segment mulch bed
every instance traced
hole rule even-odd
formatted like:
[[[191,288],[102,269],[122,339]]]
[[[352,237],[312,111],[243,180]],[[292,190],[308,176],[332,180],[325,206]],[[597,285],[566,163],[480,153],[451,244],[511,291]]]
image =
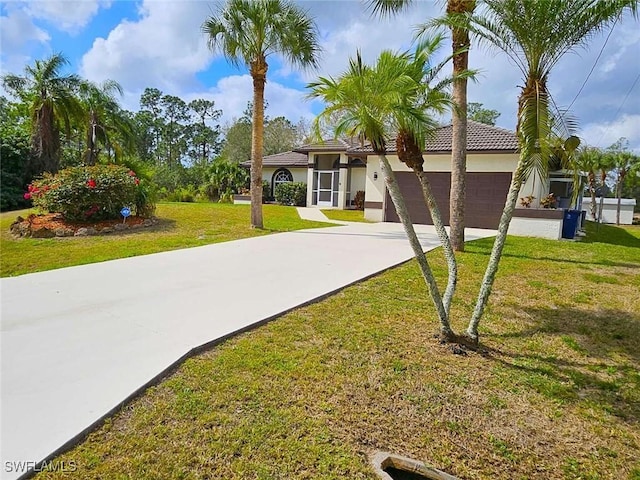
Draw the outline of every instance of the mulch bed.
[[[116,234],[145,227],[149,227],[157,223],[157,219],[134,216],[128,217],[124,223],[122,219],[96,221],[92,222],[79,222],[66,220],[62,214],[56,213],[41,215],[32,214],[25,218],[17,217],[16,221],[10,227],[11,232],[14,237],[44,238]]]

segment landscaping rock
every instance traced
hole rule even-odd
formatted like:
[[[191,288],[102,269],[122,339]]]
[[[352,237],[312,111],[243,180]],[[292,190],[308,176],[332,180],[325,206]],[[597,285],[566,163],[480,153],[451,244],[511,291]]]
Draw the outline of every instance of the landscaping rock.
[[[52,238],[56,236],[56,235],[55,231],[48,228],[42,228],[35,230],[31,229],[30,236],[33,238]]]
[[[55,233],[56,237],[67,237],[72,236],[74,235],[74,231],[72,229],[66,228],[57,228],[56,230],[55,228]]]
[[[28,238],[45,238],[75,236],[83,237],[101,234],[120,233],[130,229],[136,229],[157,224],[158,220],[154,218],[150,219],[145,219],[138,217],[132,217],[128,219],[126,223],[116,220],[108,220],[96,221],[93,225],[81,224],[74,222],[67,222],[62,214],[55,213],[40,215],[31,214],[27,218],[17,217],[15,222],[10,225],[10,233],[15,238],[25,237]]]

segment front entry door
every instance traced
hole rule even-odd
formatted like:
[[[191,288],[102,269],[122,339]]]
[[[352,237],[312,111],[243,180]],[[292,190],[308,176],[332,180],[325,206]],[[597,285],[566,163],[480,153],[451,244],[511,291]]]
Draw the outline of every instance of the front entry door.
[[[334,175],[338,172],[328,171],[319,171],[317,179],[317,190],[318,194],[317,199],[317,205],[320,206],[329,207],[333,206],[333,193]]]

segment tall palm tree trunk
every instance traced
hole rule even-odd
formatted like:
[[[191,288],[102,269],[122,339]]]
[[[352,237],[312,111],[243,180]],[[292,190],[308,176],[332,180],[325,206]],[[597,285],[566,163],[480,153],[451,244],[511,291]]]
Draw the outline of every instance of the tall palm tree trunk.
[[[601,191],[599,205],[597,222],[602,224],[602,219],[604,204],[604,188],[606,184],[607,173],[609,173],[604,169],[606,168],[601,168],[601,179],[600,177]]]
[[[413,169],[420,183],[424,200],[427,206],[433,222],[437,234],[442,244],[443,252],[448,268],[448,279],[446,288],[442,299],[444,308],[448,316],[457,283],[457,264],[454,251],[449,236],[446,231],[442,217],[434,195],[431,188],[430,183],[426,174],[421,167],[415,166]]]
[[[597,207],[596,188],[596,184],[595,173],[590,169],[588,176],[589,191],[591,198],[590,213],[592,218],[594,222],[597,221]]]
[[[98,123],[97,117],[94,111],[90,111],[90,117],[89,128],[87,132],[86,144],[87,146],[86,161],[84,162],[88,165],[95,165],[97,158],[96,135],[96,131]]]
[[[388,190],[399,218],[403,226],[415,256],[436,308],[440,323],[440,331],[443,338],[448,341],[455,339],[455,334],[451,328],[448,315],[431,269],[415,231],[403,198],[399,188],[393,171],[385,154],[378,153],[381,168],[385,181]]]
[[[36,115],[36,122],[37,126],[32,138],[32,147],[34,151],[34,163],[32,169],[34,174],[38,175],[45,171],[53,174],[57,173],[59,166],[60,140],[59,133],[54,117],[53,109],[50,105],[44,104],[38,111]]]
[[[449,236],[446,231],[438,205],[432,191],[428,177],[423,169],[424,161],[422,151],[415,138],[411,133],[403,129],[400,129],[396,138],[396,149],[399,160],[404,163],[413,170],[420,183],[424,201],[429,211],[438,236],[442,245],[444,256],[448,266],[448,278],[447,285],[443,298],[443,304],[448,316],[450,309],[450,305],[454,295],[457,282],[457,264],[455,256]]]
[[[622,194],[622,187],[624,183],[626,172],[625,170],[619,170],[618,175],[618,179],[616,187],[617,206],[616,211],[616,225],[619,226],[620,224],[621,202]]]
[[[452,97],[455,108],[452,113],[452,143],[450,209],[450,237],[453,248],[457,251],[464,251],[464,232],[465,226],[464,222],[466,178],[467,130],[467,79],[462,77],[462,73],[468,69],[468,51],[470,44],[468,30],[459,28],[452,28],[453,70],[454,81],[452,91]],[[475,7],[475,0],[448,0],[447,9],[447,14],[453,14],[472,13]]]
[[[489,298],[495,278],[506,239],[509,226],[511,220],[515,209],[522,183],[522,178],[525,167],[523,159],[521,158],[513,175],[506,201],[498,228],[498,233],[495,239],[490,257],[481,286],[475,308],[467,329],[467,336],[476,344],[479,338],[478,331],[478,326]]]
[[[262,196],[262,166],[264,126],[264,92],[268,67],[264,57],[260,57],[251,62],[250,70],[253,81],[253,94],[252,133],[251,166],[250,172],[251,182],[250,190],[251,198],[251,224],[252,228],[263,228]]]

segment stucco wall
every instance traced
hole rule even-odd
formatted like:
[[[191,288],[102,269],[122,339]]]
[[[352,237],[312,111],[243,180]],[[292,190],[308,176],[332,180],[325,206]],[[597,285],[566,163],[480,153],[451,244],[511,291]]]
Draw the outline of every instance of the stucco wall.
[[[508,234],[512,235],[542,238],[557,240],[561,238],[563,219],[525,218],[513,217],[509,225]]]
[[[517,165],[518,159],[518,154],[467,154],[467,172],[501,172],[514,171]],[[425,155],[424,171],[437,171],[441,172],[450,171],[451,167],[451,154],[440,154],[436,155]],[[412,171],[405,164],[399,161],[397,155],[388,155],[389,161],[394,171]],[[373,159],[377,161],[376,157],[368,157]]]
[[[369,156],[367,160],[365,190],[365,202],[371,202],[382,203],[384,199],[385,188],[384,181],[381,171],[379,160],[374,156]]]
[[[374,222],[382,222],[383,220],[383,210],[379,209],[365,208],[364,213],[364,215],[365,219]]]
[[[307,182],[307,167],[286,167],[286,169],[290,171],[293,176],[293,182]],[[276,168],[272,167],[263,167],[263,180],[265,180],[272,184],[272,179],[274,174],[276,170],[280,170],[280,167]]]

